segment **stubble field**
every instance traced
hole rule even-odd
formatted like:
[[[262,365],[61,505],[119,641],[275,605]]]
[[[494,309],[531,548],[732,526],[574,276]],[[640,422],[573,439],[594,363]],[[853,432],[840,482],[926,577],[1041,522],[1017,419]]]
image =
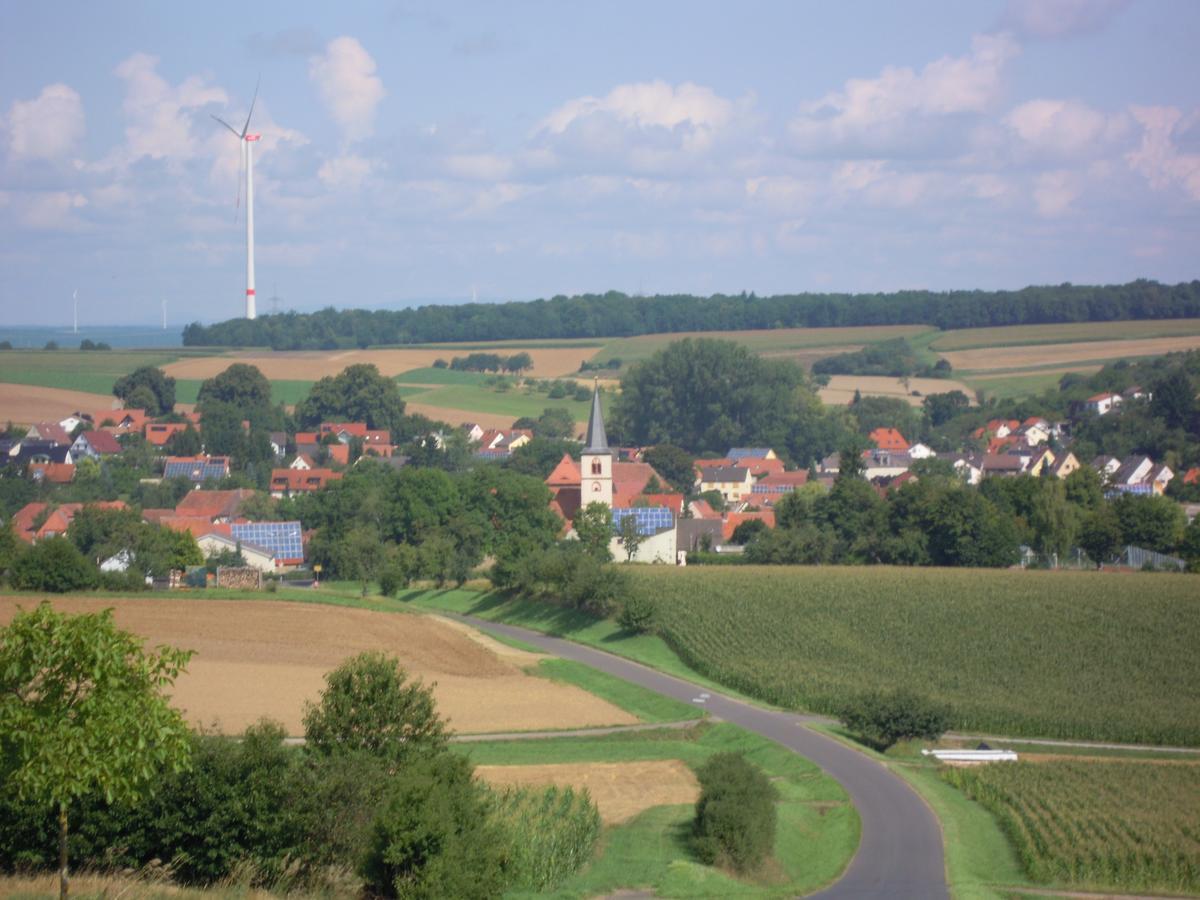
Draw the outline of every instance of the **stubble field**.
[[[148,647],[164,644],[196,651],[186,673],[176,684],[172,704],[186,711],[188,722],[236,735],[263,716],[280,721],[291,735],[303,735],[302,717],[305,701],[318,701],[325,674],[347,658],[367,649],[395,654],[411,676],[435,683],[434,694],[440,711],[456,732],[469,733],[576,728],[637,723],[635,716],[574,686],[528,675],[523,669],[541,659],[431,616],[391,613],[314,604],[245,600],[94,598],[64,597],[51,599],[55,609],[70,613],[93,612],[112,607],[117,626],[144,637]],[[7,624],[19,605],[32,608],[37,598],[1,597],[0,625]]]

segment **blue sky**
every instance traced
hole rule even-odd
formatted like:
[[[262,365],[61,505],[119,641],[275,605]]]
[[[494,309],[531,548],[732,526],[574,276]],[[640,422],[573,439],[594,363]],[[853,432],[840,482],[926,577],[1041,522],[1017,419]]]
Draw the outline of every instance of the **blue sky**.
[[[0,36],[0,316],[8,325],[70,322],[72,290],[80,290],[81,324],[157,322],[163,298],[172,324],[239,316],[245,282],[238,142],[209,117],[243,121],[257,77],[261,87],[252,129],[263,133],[255,164],[259,310],[335,306],[393,307],[468,299],[521,299],[584,292],[778,292],[1020,287],[1032,283],[1107,283],[1147,277],[1171,282],[1196,278],[1200,228],[1200,5],[1192,0],[1050,0],[722,3],[686,2],[407,4],[204,3],[12,3]]]

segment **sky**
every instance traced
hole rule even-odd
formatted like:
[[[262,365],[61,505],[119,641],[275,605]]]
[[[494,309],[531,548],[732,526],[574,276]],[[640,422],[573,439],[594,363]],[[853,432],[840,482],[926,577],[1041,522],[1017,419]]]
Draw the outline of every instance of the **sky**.
[[[251,131],[261,133],[254,166],[259,311],[538,298],[587,292],[669,293],[938,290],[1122,282],[1142,277],[1173,283],[1200,277],[1200,4],[1192,0],[941,0],[806,2],[414,3],[114,2],[10,3],[0,35],[0,318],[8,325],[70,323],[73,291],[78,291],[81,325],[158,323],[165,300],[171,326],[241,316],[245,283],[245,231],[239,141],[210,116],[242,125],[258,83]]]

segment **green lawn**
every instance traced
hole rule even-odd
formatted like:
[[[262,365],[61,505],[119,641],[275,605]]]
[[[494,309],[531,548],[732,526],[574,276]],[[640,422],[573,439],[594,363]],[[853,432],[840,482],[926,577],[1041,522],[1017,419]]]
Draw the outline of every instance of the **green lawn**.
[[[561,659],[545,659],[533,670],[533,674],[556,681],[571,684],[600,697],[645,722],[652,723],[676,722],[700,718],[701,714],[695,706],[677,701],[577,662]]]
[[[625,733],[589,739],[567,738],[532,741],[485,742],[454,746],[480,765],[525,765],[577,762],[627,762],[649,760],[680,760],[694,769],[717,752],[740,752],[769,775],[781,794],[775,860],[771,875],[755,880],[739,880],[696,861],[686,844],[694,810],[691,805],[653,807],[624,824],[606,828],[599,857],[553,894],[558,897],[589,897],[623,889],[650,888],[660,897],[792,896],[813,891],[836,878],[848,864],[860,839],[860,822],[841,787],[810,762],[773,743],[726,723],[679,731]]]
[[[395,376],[395,380],[404,385],[478,385],[483,383],[487,375],[479,372],[454,370],[447,368],[424,367],[407,371]]]
[[[406,400],[422,404],[465,411],[510,416],[514,419],[525,417],[538,418],[547,407],[559,407],[568,409],[576,421],[586,421],[589,403],[565,398],[552,400],[545,394],[534,392],[527,393],[522,389],[513,389],[506,391],[497,391],[479,384],[452,384],[447,386],[417,391],[406,395]]]
[[[113,385],[117,379],[143,365],[162,366],[180,357],[179,353],[160,350],[134,351],[89,351],[69,350],[47,351],[15,350],[0,352],[0,382],[31,385],[82,391],[111,396]]]

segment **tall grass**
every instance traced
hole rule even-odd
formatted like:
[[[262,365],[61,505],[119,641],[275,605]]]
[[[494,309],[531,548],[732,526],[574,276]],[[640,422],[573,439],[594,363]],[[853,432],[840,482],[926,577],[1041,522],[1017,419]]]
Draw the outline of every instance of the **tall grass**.
[[[507,881],[511,888],[541,891],[556,887],[591,858],[601,831],[601,821],[598,810],[587,791],[553,786],[542,789],[512,788],[496,793],[495,815],[502,822],[509,841],[506,868]]]

